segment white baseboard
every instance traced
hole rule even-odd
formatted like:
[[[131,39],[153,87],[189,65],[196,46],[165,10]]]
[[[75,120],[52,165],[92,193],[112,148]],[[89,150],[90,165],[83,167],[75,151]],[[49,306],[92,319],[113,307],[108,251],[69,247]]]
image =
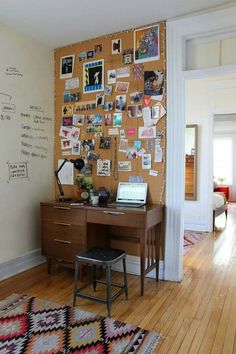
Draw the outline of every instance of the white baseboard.
[[[2,280],[10,277],[27,270],[43,263],[47,260],[41,254],[41,249],[36,249],[12,260],[8,261],[4,263],[0,264],[0,280]],[[140,258],[135,256],[127,255],[126,260],[127,271],[129,274],[140,275]],[[159,279],[164,280],[164,262],[160,260],[159,269]],[[121,261],[112,267],[113,270],[123,272],[123,267]],[[151,278],[155,278],[155,269],[146,275],[146,276]]]
[[[209,232],[209,230],[207,230],[207,226],[204,224],[191,224],[185,223],[184,226],[184,230],[196,231],[203,232]]]
[[[136,256],[127,255],[126,257],[126,261],[127,273],[136,275],[140,275],[140,258]],[[164,262],[162,261],[160,261],[159,266],[159,279],[163,280],[164,278]],[[121,262],[120,262],[116,264],[111,268],[117,271],[123,272],[123,267]],[[151,272],[146,275],[146,277],[154,278],[156,277],[155,273],[155,269],[154,268]]]
[[[0,264],[0,280],[2,280],[10,277],[27,270],[41,264],[45,262],[45,258],[41,254],[41,249],[38,249],[31,251],[21,256],[6,262]]]

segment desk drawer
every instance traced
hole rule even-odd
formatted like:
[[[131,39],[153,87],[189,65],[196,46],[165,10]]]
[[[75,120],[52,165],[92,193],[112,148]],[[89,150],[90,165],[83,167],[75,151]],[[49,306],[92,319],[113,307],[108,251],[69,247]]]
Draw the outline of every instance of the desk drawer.
[[[117,211],[101,210],[95,209],[97,210],[87,210],[87,222],[90,223],[94,223],[108,225],[114,225],[121,226],[134,227],[136,228],[141,227],[145,227],[145,215],[141,214],[129,213],[125,211]]]
[[[85,225],[86,223],[86,210],[80,209],[75,209],[71,208],[68,206],[59,206],[57,205],[53,206],[49,206],[43,205],[41,211],[42,209],[42,219],[48,219],[60,222],[75,224],[80,225]]]
[[[85,246],[86,244],[86,229],[81,225],[75,225],[67,223],[48,220],[44,220],[43,223],[43,239],[52,240],[57,239],[68,242],[81,244]]]
[[[50,256],[65,260],[74,262],[75,260],[75,255],[81,251],[86,249],[85,248],[82,244],[76,243],[65,243],[57,241],[57,239],[44,239],[43,241],[42,250],[42,254],[46,256]]]

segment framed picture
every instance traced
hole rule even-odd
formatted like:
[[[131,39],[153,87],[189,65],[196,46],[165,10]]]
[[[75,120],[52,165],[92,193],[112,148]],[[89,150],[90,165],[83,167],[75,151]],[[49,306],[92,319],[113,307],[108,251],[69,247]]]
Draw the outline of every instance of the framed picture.
[[[89,62],[83,64],[83,93],[88,93],[93,92],[100,91],[104,90],[104,61],[102,58],[101,60]]]
[[[65,56],[61,57],[60,66],[60,78],[63,79],[72,78],[74,66],[74,55],[67,55],[69,56]]]
[[[138,29],[134,31],[134,61],[135,63],[139,63],[156,60],[160,59],[159,36],[159,25],[154,25],[152,26],[146,27]]]

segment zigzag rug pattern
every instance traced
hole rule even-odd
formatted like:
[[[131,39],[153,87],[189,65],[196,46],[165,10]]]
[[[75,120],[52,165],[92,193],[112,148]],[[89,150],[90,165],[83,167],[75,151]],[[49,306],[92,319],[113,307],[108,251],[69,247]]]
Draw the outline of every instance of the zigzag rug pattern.
[[[153,353],[160,339],[160,334],[150,331],[109,318],[78,310],[68,306],[64,306],[53,302],[23,295],[13,294],[5,300],[0,303],[0,353],[9,354],[33,353],[38,354],[45,353],[50,354],[54,353],[70,354],[74,353],[81,354],[102,354],[137,353],[142,354]]]

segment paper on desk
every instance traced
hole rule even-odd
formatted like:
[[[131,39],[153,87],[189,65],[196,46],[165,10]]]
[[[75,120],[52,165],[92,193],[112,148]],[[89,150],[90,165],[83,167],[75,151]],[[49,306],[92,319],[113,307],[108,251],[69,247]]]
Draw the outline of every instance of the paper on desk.
[[[68,161],[68,163],[67,161],[59,172],[58,174],[61,184],[73,185],[74,183],[74,171],[73,167],[74,165]],[[60,167],[64,160],[63,159],[59,159],[58,162],[58,168]]]

